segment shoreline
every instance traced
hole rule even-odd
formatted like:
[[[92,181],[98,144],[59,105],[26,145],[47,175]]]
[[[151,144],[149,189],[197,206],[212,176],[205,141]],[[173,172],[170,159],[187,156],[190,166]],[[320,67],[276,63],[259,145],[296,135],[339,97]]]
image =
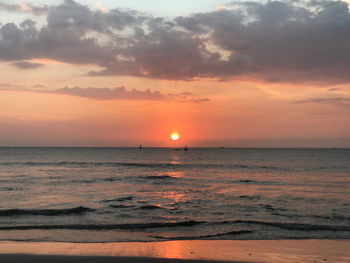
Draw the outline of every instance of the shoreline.
[[[193,240],[150,242],[128,242],[106,243],[80,243],[58,242],[27,242],[5,241],[0,241],[0,262],[82,262],[127,262],[131,263],[136,262],[157,262],[161,263],[174,262],[194,262],[297,262],[350,262],[350,239],[344,239],[340,240],[334,239],[299,239],[297,240]]]

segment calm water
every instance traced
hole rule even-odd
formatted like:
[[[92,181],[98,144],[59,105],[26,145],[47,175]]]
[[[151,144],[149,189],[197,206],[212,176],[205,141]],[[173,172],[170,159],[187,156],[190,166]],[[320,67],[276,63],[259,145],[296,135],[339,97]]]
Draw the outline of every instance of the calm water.
[[[152,241],[194,239],[273,239],[296,238],[350,238],[350,149],[193,149],[177,151],[173,149],[89,148],[0,148],[0,240],[51,241],[94,242],[127,241]]]

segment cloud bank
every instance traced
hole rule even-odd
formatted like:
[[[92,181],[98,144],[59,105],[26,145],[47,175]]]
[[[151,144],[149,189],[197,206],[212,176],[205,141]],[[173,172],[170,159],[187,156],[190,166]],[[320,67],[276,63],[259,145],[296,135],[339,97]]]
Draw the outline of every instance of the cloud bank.
[[[171,20],[159,17],[154,17],[131,10],[112,9],[108,11],[93,10],[72,0],[66,0],[58,6],[40,7],[38,11],[31,9],[34,14],[46,13],[46,25],[39,28],[34,21],[28,19],[18,24],[11,23],[3,24],[0,29],[0,61],[16,61],[46,58],[73,64],[95,64],[103,68],[101,71],[87,73],[94,76],[115,75],[123,75],[172,80],[189,80],[197,78],[212,78],[226,80],[247,77],[272,82],[304,82],[313,81],[321,83],[342,83],[350,80],[349,68],[350,62],[350,16],[348,4],[344,1],[318,0],[272,1],[262,3],[253,1],[245,2],[236,2],[212,12],[196,14]],[[15,12],[21,10],[20,6],[0,3],[0,8]]]

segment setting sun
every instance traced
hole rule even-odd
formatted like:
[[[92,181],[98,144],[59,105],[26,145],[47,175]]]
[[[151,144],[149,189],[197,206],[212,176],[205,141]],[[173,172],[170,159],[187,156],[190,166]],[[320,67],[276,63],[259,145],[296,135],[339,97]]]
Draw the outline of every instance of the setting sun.
[[[170,135],[170,136],[173,141],[177,141],[180,137],[178,133],[176,132],[175,132]]]

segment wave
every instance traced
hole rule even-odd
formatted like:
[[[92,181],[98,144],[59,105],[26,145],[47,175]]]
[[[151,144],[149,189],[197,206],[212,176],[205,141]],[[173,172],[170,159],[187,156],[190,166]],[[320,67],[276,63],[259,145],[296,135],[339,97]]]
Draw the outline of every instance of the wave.
[[[130,205],[131,206],[123,205],[111,205],[108,207],[119,209],[128,208],[132,208],[136,206]]]
[[[161,175],[157,176],[142,176],[142,178],[147,179],[175,179],[177,178],[172,176],[166,175]]]
[[[82,214],[88,212],[92,212],[96,210],[94,209],[81,206],[77,207],[64,209],[14,209],[0,210],[0,217],[21,216],[31,215],[48,216],[72,215],[77,215]]]
[[[134,196],[125,196],[127,197],[123,197],[112,199],[108,199],[100,201],[106,203],[111,202],[119,202],[130,201],[134,199]]]
[[[179,210],[176,208],[165,208],[160,206],[154,205],[145,205],[137,207],[133,205],[124,205],[116,204],[118,205],[111,204],[113,205],[109,205],[109,207],[114,208],[120,209],[127,208],[134,208],[142,210],[166,210],[170,211]]]
[[[221,233],[209,235],[194,236],[180,237],[172,237],[154,236],[150,236],[150,237],[158,239],[169,240],[191,240],[206,239],[220,237],[236,235],[240,235],[253,233],[255,231],[247,230],[239,230],[237,231],[232,231],[224,233]]]
[[[119,177],[109,177],[105,178],[100,178],[84,180],[85,179],[79,180],[74,180],[70,181],[71,183],[84,184],[90,184],[102,182],[113,182],[123,180]]]
[[[145,223],[123,224],[99,224],[77,225],[72,224],[62,225],[33,225],[11,226],[0,226],[0,230],[41,230],[39,229],[46,230],[97,230],[95,231],[102,230],[139,230],[157,228],[162,228],[185,227],[190,227],[205,223],[204,221],[185,221],[181,222],[176,222],[154,223]]]
[[[258,200],[262,198],[258,195],[249,196],[247,195],[242,195],[238,197],[241,199],[254,200]]]
[[[346,232],[350,232],[350,226],[330,225],[318,225],[298,223],[273,222],[246,220],[225,221],[217,222],[196,221],[192,220],[192,221],[173,222],[155,223],[143,223],[109,224],[89,224],[83,225],[77,224],[55,225],[34,225],[0,226],[0,230],[40,230],[38,229],[47,230],[97,230],[95,231],[104,230],[140,230],[162,228],[193,227],[199,225],[210,227],[217,225],[232,225],[259,226],[270,227],[293,231],[323,231]],[[223,234],[223,235],[238,234],[234,231]],[[246,231],[254,231],[252,230],[243,230]]]
[[[290,230],[312,231],[350,231],[350,226],[320,225],[316,225],[303,223],[277,222],[260,221],[248,220],[237,220],[233,221],[227,221],[217,222],[213,224],[235,224],[256,225],[261,225],[266,226],[277,227],[281,229]]]
[[[280,211],[280,212],[283,211],[281,212],[289,211],[288,209],[280,207],[275,207],[271,205],[265,204],[258,204],[259,206],[264,208],[265,209],[274,213]]]
[[[246,179],[242,179],[242,180],[229,181],[230,183],[235,184],[244,184],[261,185],[282,185],[285,184],[283,185],[287,184],[285,183],[274,181],[259,181]]]
[[[318,219],[333,220],[346,221],[350,221],[350,216],[340,215],[336,214],[328,215],[317,215],[307,214],[299,215],[295,214],[289,215],[280,214],[278,215],[287,216],[291,216],[297,218],[314,218]]]
[[[0,165],[5,166],[14,166],[18,165],[31,166],[73,166],[82,167],[98,167],[102,166],[111,167],[117,167],[124,166],[129,167],[152,168],[209,168],[216,169],[214,168],[229,169],[259,169],[274,170],[289,171],[290,168],[283,167],[252,165],[230,164],[216,164],[194,163],[143,163],[121,162],[69,162],[64,161],[60,162],[0,162]]]
[[[140,209],[147,210],[164,209],[163,208],[155,205],[144,205],[146,206],[141,206]]]
[[[230,169],[259,170],[269,170],[285,172],[308,171],[315,171],[340,170],[349,169],[350,167],[346,166],[335,166],[337,165],[329,166],[303,167],[286,167],[265,165],[249,164],[239,164],[225,163],[223,164],[213,163],[157,163],[118,162],[76,162],[62,161],[60,162],[0,162],[0,166],[14,166],[18,165],[29,166],[52,166],[95,167],[118,167],[123,166],[127,167],[154,168],[193,168]]]
[[[0,187],[0,191],[13,191],[14,189],[15,188],[9,187]]]
[[[169,210],[169,211],[173,210],[177,210],[177,208],[165,208],[155,205],[146,205],[138,207],[137,207],[133,205],[123,205],[117,204],[119,205],[115,205],[111,204],[113,205],[109,205],[109,207],[118,209],[129,208],[135,208],[143,210],[158,210],[156,209],[163,210]]]

